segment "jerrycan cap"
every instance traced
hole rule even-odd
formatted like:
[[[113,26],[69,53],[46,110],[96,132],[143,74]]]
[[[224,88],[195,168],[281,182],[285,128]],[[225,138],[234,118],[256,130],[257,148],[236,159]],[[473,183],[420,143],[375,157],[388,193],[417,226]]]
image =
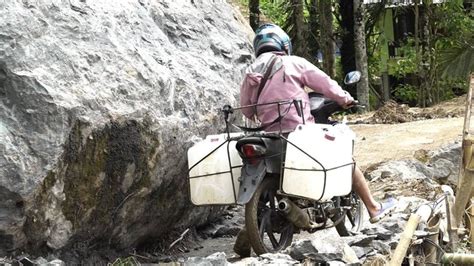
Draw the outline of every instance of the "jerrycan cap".
[[[324,130],[325,132],[325,136],[324,134],[325,139],[330,140],[328,141],[333,141],[335,140],[335,136],[334,136],[333,132],[331,132],[326,129]]]
[[[325,134],[325,138],[328,140],[333,141],[335,140],[335,137],[331,135],[327,134]]]

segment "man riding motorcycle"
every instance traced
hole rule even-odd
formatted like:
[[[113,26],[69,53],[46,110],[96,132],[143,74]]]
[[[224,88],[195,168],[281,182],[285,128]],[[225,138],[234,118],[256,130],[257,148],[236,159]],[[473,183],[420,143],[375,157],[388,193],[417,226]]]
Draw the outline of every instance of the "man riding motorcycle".
[[[321,70],[303,58],[291,55],[292,47],[289,36],[279,27],[273,24],[264,24],[257,29],[253,43],[256,59],[257,60],[246,69],[245,76],[240,91],[240,102],[241,106],[274,102],[291,99],[302,99],[303,119],[308,122],[315,122],[310,112],[309,99],[305,87],[322,94],[326,97],[335,101],[344,108],[350,108],[354,102],[352,96]],[[296,106],[292,105],[286,108],[290,108],[279,121],[278,117],[282,114],[276,105],[264,105],[256,107],[250,107],[242,109],[242,113],[249,119],[258,119],[265,128],[265,131],[281,131],[285,133],[293,131],[297,125],[301,123],[302,119]],[[371,224],[377,222],[394,209],[396,201],[392,198],[382,203],[375,200],[372,195],[361,170],[356,166],[352,176],[353,189],[359,196],[368,210]],[[250,246],[245,243],[245,230],[243,229],[238,236],[234,250],[240,256],[250,256]],[[263,87],[259,87],[263,81]]]

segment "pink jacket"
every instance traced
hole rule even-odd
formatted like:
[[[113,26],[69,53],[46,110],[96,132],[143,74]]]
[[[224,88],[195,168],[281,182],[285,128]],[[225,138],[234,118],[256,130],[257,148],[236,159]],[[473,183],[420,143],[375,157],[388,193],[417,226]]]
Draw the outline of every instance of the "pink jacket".
[[[297,56],[288,56],[269,52],[259,56],[254,63],[247,68],[243,82],[241,86],[240,102],[241,106],[251,105],[257,103],[257,94],[259,85],[267,68],[274,56],[278,57],[274,64],[272,72],[260,94],[258,104],[266,103],[284,100],[302,99],[304,110],[304,117],[306,122],[314,122],[314,119],[310,113],[309,99],[308,95],[304,90],[305,86],[315,91],[320,93],[344,106],[348,104],[354,100],[349,93],[345,91],[333,80],[325,73],[305,59]],[[256,115],[259,121],[263,124],[272,123],[278,116],[278,110],[277,105],[264,105],[266,106],[251,107],[242,109],[242,113],[251,120]],[[281,122],[282,131],[293,131],[297,125],[302,123],[302,118],[298,116],[297,112],[293,104],[288,111],[290,105],[283,105],[280,110],[282,114],[287,113]],[[280,130],[279,122],[267,127],[265,131],[276,131]]]

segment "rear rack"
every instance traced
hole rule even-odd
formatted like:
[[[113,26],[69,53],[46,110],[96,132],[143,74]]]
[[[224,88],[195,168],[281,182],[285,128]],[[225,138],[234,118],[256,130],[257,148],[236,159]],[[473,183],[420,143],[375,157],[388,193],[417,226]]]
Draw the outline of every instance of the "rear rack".
[[[324,172],[324,178],[321,196],[316,201],[320,201],[324,196],[327,183],[327,172],[333,170],[352,165],[355,167],[355,162],[353,161],[336,167],[326,168],[322,163],[299,147],[288,139],[289,132],[282,132],[281,121],[289,111],[294,104],[297,111],[301,116],[303,125],[305,123],[302,100],[285,100],[283,101],[272,102],[261,104],[255,104],[234,108],[229,105],[225,105],[221,110],[224,114],[224,118],[226,129],[226,137],[223,142],[198,161],[191,166],[188,171],[189,179],[202,178],[219,174],[224,174],[228,175],[232,184],[234,203],[236,205],[238,197],[234,183],[237,177],[234,176],[233,170],[244,165],[232,165],[230,150],[230,143],[249,136],[262,137],[272,137],[279,138],[282,142],[280,153],[282,158],[280,163],[279,190],[280,194],[288,196],[301,198],[315,201],[314,198],[308,198],[297,195],[288,194],[283,192],[284,173],[285,169],[296,171],[302,171]],[[278,111],[278,117],[272,123],[252,128],[236,125],[231,122],[230,117],[234,112],[247,108],[256,108],[259,106],[267,106],[269,105],[277,105]],[[207,159],[213,153],[224,145],[227,145],[227,154],[228,170],[223,172],[206,174],[193,176],[190,176],[191,171],[200,163]],[[286,149],[287,145],[291,145],[307,156],[318,165],[321,169],[302,169],[285,166]],[[275,123],[280,123],[280,130],[276,132],[263,132],[264,128]],[[231,134],[231,125],[240,129],[245,133],[237,136]],[[220,205],[229,203],[213,203],[209,204],[200,204],[200,206],[205,205]],[[270,157],[263,156],[262,161]],[[282,107],[289,106],[285,109]]]
[[[226,126],[226,131],[229,136],[230,130],[230,125],[234,126],[246,132],[254,132],[263,131],[267,127],[276,123],[280,124],[278,133],[280,136],[283,132],[282,129],[281,122],[291,109],[294,105],[298,114],[302,120],[302,124],[305,124],[303,105],[302,99],[296,99],[294,100],[287,100],[277,101],[265,103],[242,106],[235,108],[231,107],[230,105],[226,105],[221,109],[224,114],[224,119]],[[268,106],[271,105],[277,105],[278,114],[277,118],[273,121],[267,124],[262,125],[253,128],[244,126],[235,125],[229,121],[230,114],[233,114],[234,111],[250,108],[254,108],[256,114],[257,107],[262,106]],[[286,105],[289,106],[284,110],[281,109]]]

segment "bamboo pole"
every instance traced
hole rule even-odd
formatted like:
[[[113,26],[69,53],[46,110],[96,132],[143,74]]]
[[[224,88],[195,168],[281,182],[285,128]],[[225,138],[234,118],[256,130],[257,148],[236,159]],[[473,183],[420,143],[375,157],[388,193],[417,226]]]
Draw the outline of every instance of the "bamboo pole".
[[[474,89],[473,87],[474,73],[470,78],[470,85],[468,89],[466,100],[465,113],[462,135],[462,139],[463,143],[464,141],[468,136],[469,134],[470,122],[471,113],[472,101],[472,93]],[[459,167],[460,167],[458,182],[457,186],[459,187],[461,179],[462,174],[464,170],[464,164],[462,161]],[[461,150],[461,158],[463,158],[464,154],[464,150]]]
[[[467,98],[465,112],[465,118],[463,128],[463,139],[467,137],[469,133],[470,123],[471,112],[472,104],[472,95],[474,88],[474,72],[470,77],[470,85],[467,94]]]
[[[401,265],[408,249],[410,246],[414,233],[417,228],[419,223],[427,221],[431,215],[432,209],[427,205],[422,205],[417,211],[416,213],[412,213],[407,223],[403,232],[400,237],[400,240],[395,250],[389,263],[390,266],[397,266]]]
[[[474,265],[474,254],[463,254],[457,253],[459,254],[451,253],[445,253],[442,258],[442,263],[453,263],[456,265]]]
[[[467,203],[471,197],[471,193],[473,184],[474,176],[474,158],[473,154],[474,150],[474,136],[469,135],[463,142],[463,157],[464,173],[460,177],[456,195],[456,198],[453,210],[454,220],[453,226],[457,228],[460,227]]]
[[[413,235],[420,221],[421,217],[413,212],[410,217],[400,238],[399,244],[398,244],[390,261],[389,265],[392,266],[397,266],[401,265],[406,254],[406,252],[410,245],[412,240]]]
[[[447,223],[447,227],[449,238],[449,246],[451,250],[455,250],[458,243],[457,227],[453,226],[454,221],[454,217],[452,209],[453,209],[454,203],[455,200],[453,195],[449,194],[447,195],[446,196],[446,205]]]
[[[422,245],[423,251],[425,255],[425,263],[427,263],[432,264],[437,262],[438,255],[438,251],[436,246],[433,244],[439,245],[439,240],[438,242],[439,234],[440,215],[438,214],[429,219],[428,222],[426,230],[430,233],[430,236],[427,238],[431,240],[431,243],[424,241]]]
[[[474,253],[474,197],[471,197],[470,203],[469,214],[470,232],[470,239],[471,251],[473,251]]]
[[[470,123],[472,108],[472,99],[474,87],[474,72],[470,77],[470,84],[467,97],[465,112],[465,118],[463,127],[462,158],[457,189],[456,198],[453,206],[452,207],[452,215],[451,226],[447,229],[452,231],[456,230],[457,231],[461,224],[467,204],[472,195],[474,182],[474,158],[473,154],[474,150],[474,137],[469,133],[470,129]],[[458,241],[456,235],[454,239],[450,240],[452,249],[456,247]]]

